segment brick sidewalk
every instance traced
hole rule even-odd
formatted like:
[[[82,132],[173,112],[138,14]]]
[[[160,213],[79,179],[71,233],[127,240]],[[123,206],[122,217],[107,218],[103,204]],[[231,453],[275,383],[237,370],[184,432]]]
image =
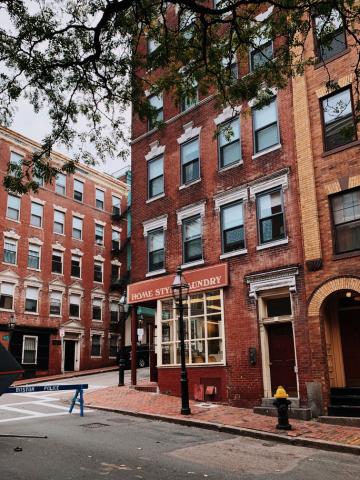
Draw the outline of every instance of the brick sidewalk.
[[[232,427],[243,435],[259,432],[275,435],[282,441],[307,444],[310,446],[334,450],[344,445],[343,451],[360,454],[360,429],[355,427],[331,425],[310,421],[291,420],[293,429],[287,432],[276,430],[276,418],[255,414],[249,409],[242,409],[228,406],[212,404],[204,404],[190,400],[191,416],[184,416],[180,414],[180,398],[161,394],[136,391],[127,387],[109,387],[85,394],[85,405],[95,408],[101,408],[124,413],[152,416],[166,421],[182,421],[186,419],[188,423],[210,428],[212,424],[214,427]]]

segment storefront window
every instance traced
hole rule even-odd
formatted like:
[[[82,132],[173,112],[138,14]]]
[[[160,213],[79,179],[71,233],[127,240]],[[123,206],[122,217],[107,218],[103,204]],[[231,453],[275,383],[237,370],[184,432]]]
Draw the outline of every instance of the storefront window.
[[[185,348],[186,362],[190,364],[224,363],[223,336],[223,317],[222,294],[222,290],[216,290],[203,293],[197,293],[190,295],[184,303],[184,316]],[[178,310],[175,303],[171,298],[160,302],[161,306],[161,365],[168,365],[180,364],[180,346],[179,331]]]

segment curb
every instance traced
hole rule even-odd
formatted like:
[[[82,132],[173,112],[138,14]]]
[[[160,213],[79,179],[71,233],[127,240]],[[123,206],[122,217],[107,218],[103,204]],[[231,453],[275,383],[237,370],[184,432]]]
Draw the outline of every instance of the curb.
[[[227,425],[207,422],[185,418],[184,419],[157,414],[153,414],[113,408],[101,406],[85,405],[86,408],[91,409],[116,413],[131,416],[144,418],[182,425],[185,426],[194,427],[242,436],[289,444],[295,446],[299,446],[316,449],[356,455],[360,455],[360,447],[351,445],[307,438],[290,437],[279,434],[271,433],[258,430],[254,430]]]
[[[25,379],[19,380],[14,382],[13,386],[18,386],[36,383],[41,383],[49,381],[50,382],[58,380],[65,380],[73,378],[97,374],[101,373],[105,373],[118,370],[117,365],[112,368],[106,369],[96,369],[93,371],[91,370],[74,372],[69,375],[63,376],[65,375],[59,375],[40,377],[36,377],[29,379]]]

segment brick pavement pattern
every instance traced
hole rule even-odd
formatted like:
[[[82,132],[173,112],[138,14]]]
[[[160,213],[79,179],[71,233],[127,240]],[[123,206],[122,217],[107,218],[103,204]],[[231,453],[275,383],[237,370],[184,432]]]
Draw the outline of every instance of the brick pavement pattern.
[[[287,432],[279,432],[276,428],[276,418],[255,414],[249,409],[239,408],[218,404],[207,404],[190,401],[192,415],[188,417],[192,420],[233,427],[243,428],[291,437],[297,437],[328,442],[334,442],[347,445],[360,446],[360,429],[355,427],[322,424],[315,421],[309,421],[291,420],[292,430]],[[185,417],[180,414],[180,398],[162,394],[137,391],[126,386],[124,387],[109,387],[85,394],[85,405],[95,407],[102,407],[121,411],[141,414],[158,415],[180,419]]]

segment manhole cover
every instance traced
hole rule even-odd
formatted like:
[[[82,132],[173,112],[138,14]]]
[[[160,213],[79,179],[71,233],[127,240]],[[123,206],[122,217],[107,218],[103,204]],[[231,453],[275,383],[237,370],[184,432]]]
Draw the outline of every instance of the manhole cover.
[[[82,427],[89,428],[100,428],[106,426],[111,426],[108,424],[102,423],[98,423],[94,422],[94,423],[85,424],[81,425]]]

